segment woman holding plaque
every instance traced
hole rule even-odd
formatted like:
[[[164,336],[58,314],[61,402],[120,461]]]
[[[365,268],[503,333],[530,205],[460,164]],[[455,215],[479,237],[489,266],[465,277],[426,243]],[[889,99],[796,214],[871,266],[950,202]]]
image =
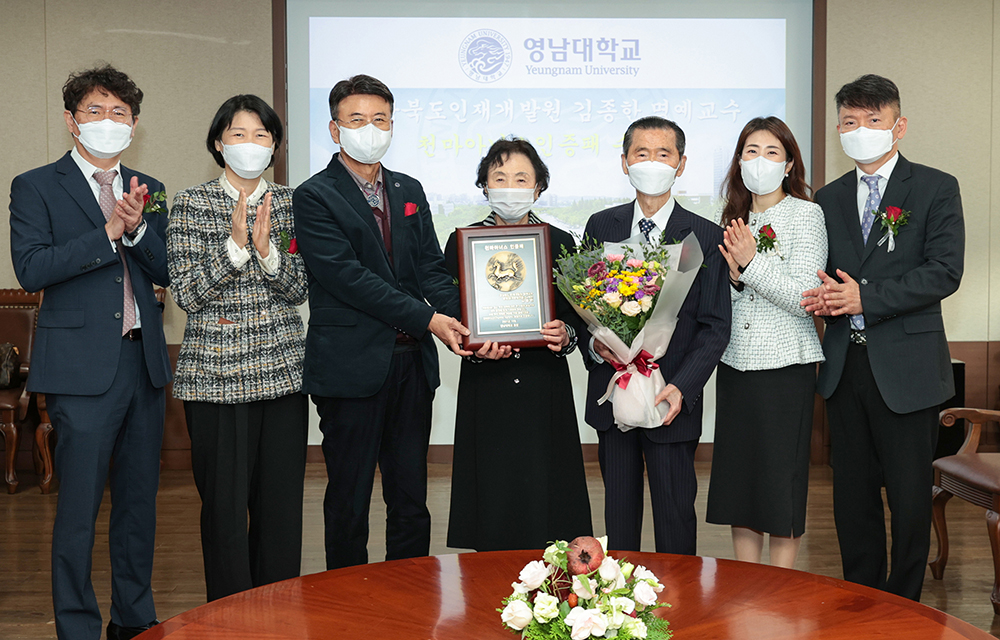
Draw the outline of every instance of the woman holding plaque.
[[[788,126],[776,117],[752,119],[741,132],[723,188],[724,246],[719,247],[730,268],[733,315],[731,340],[718,366],[716,428],[707,513],[707,522],[731,525],[736,560],[760,562],[765,534],[769,534],[770,560],[773,565],[793,568],[805,526],[810,442],[817,363],[824,359],[813,320],[800,304],[802,291],[818,286],[817,270],[826,267],[827,237],[822,209],[810,200],[800,151]]]
[[[173,298],[188,315],[173,385],[173,395],[183,401],[191,446],[193,475],[202,501],[201,534],[208,601],[300,574],[303,491],[308,423],[307,399],[300,392],[303,372],[304,328],[297,307],[307,299],[305,263],[295,249],[291,188],[269,182],[262,177],[283,137],[281,118],[257,95],[238,95],[226,101],[215,115],[206,140],[208,150],[223,172],[217,179],[176,193],[167,228],[168,267]]]
[[[591,514],[569,370],[565,357],[576,348],[578,332],[586,328],[564,297],[555,297],[557,319],[542,325],[547,347],[516,349],[487,342],[475,355],[463,358],[458,394],[448,546],[478,550],[543,549],[550,541],[592,534]],[[488,198],[492,212],[475,226],[543,224],[530,208],[548,185],[549,171],[531,144],[523,139],[499,139],[480,162],[476,184]],[[550,225],[551,256],[556,257],[576,244],[568,233]],[[458,276],[456,233],[450,234],[445,250],[446,264],[453,275]]]

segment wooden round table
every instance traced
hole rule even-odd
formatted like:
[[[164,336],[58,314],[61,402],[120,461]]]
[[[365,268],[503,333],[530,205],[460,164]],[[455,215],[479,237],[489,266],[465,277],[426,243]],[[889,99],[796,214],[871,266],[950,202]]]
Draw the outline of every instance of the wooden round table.
[[[512,551],[435,556],[366,565],[319,573],[266,586],[203,605],[168,620],[139,636],[141,640],[164,638],[172,640],[300,639],[304,638],[471,639],[515,640],[518,636],[502,627],[497,609],[526,562],[540,558],[540,551]],[[633,552],[611,552],[616,559],[626,558],[655,572],[665,588],[659,600],[674,605],[657,612],[670,621],[676,639],[765,638],[858,639],[865,638],[971,638],[988,640],[993,637],[969,624],[937,610],[893,595],[828,577],[767,566],[709,558]]]

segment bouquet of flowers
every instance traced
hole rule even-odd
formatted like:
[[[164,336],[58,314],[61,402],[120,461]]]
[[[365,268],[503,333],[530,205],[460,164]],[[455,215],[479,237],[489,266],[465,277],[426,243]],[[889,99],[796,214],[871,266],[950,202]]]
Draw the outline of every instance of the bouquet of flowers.
[[[657,595],[664,589],[655,575],[644,567],[616,560],[606,554],[606,537],[598,539],[586,535],[569,542],[557,541],[544,550],[543,561],[532,561],[521,571],[518,582],[512,583],[513,593],[502,601],[501,622],[510,630],[521,633],[523,639],[540,640],[604,638],[666,640],[672,635],[667,621],[654,615],[654,609],[670,605],[657,603]]]
[[[612,363],[617,370],[599,404],[611,400],[614,405],[614,416],[620,430],[625,431],[638,427],[653,428],[661,425],[669,409],[666,403],[654,404],[656,395],[667,385],[655,361],[665,353],[676,325],[679,310],[702,264],[704,255],[695,236],[692,232],[679,244],[654,246],[633,242],[622,244],[607,243],[602,247],[578,247],[575,252],[565,252],[556,262],[555,284],[587,323],[591,333],[614,353],[619,363]]]

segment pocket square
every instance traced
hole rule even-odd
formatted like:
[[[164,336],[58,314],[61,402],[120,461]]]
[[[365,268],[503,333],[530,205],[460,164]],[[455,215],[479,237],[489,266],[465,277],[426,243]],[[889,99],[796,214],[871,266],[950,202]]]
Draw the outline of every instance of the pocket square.
[[[418,213],[419,207],[414,203],[410,202],[406,202],[404,208],[404,216],[410,216]]]

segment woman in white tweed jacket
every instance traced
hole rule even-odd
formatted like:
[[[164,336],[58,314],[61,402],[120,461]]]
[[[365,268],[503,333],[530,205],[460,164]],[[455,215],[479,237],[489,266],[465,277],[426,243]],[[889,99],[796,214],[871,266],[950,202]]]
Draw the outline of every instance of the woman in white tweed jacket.
[[[736,559],[760,563],[765,533],[769,535],[771,564],[793,567],[804,530],[810,442],[817,363],[824,359],[813,320],[800,305],[802,288],[819,286],[817,271],[825,266],[828,252],[826,228],[821,208],[809,200],[800,151],[789,128],[779,118],[752,119],[741,132],[723,189],[725,204],[722,215],[725,246],[719,247],[729,265],[733,308],[731,340],[720,362],[717,380],[717,418],[707,514],[708,522],[731,525]]]
[[[291,188],[266,182],[262,177],[283,137],[282,123],[275,112],[257,96],[242,95],[226,100],[214,118],[207,139],[208,149],[225,172],[218,179],[176,193],[167,228],[168,266],[174,299],[188,315],[173,388],[174,397],[183,400],[192,447],[192,468],[202,502],[201,531],[208,601],[264,584],[300,575],[302,506],[308,416],[306,397],[300,393],[304,352],[304,329],[297,307],[307,298],[307,280],[303,260],[295,253]]]

